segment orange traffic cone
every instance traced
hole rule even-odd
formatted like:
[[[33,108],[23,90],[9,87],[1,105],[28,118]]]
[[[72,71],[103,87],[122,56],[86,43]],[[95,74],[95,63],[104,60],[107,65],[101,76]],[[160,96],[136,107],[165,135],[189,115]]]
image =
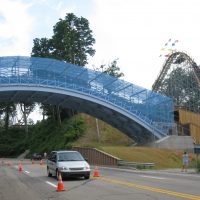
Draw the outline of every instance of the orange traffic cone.
[[[19,172],[22,172],[23,171],[21,163],[20,162],[18,169]]]
[[[58,191],[56,192],[65,191],[63,182],[62,181],[62,177],[60,172],[59,171],[58,183],[56,191]]]
[[[96,165],[93,175],[93,177],[100,177],[99,171],[97,166]]]

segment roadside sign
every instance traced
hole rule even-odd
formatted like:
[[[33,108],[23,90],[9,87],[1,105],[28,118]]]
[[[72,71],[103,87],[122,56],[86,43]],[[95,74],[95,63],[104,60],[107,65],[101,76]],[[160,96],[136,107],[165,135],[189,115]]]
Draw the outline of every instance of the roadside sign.
[[[196,154],[200,154],[200,145],[196,145],[195,143],[194,148],[194,153]]]

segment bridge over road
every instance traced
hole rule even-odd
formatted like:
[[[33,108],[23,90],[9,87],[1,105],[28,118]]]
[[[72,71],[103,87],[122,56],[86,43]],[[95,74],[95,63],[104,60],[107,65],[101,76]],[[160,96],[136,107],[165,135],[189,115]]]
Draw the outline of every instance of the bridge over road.
[[[8,57],[0,57],[0,102],[39,102],[45,104],[59,105],[61,107],[74,109],[80,112],[86,113],[102,120],[117,128],[139,143],[144,143],[149,142],[153,139],[159,139],[167,135],[172,128],[173,124],[173,103],[172,99],[154,92],[117,78],[98,71],[93,70],[53,59],[31,57],[12,56]]]

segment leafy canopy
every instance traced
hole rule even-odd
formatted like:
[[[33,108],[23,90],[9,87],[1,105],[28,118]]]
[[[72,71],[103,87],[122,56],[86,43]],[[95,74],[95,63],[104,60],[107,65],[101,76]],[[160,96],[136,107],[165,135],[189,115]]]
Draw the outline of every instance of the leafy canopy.
[[[72,13],[70,13],[65,16],[65,19],[61,19],[57,22],[53,28],[53,35],[51,39],[45,38],[36,38],[33,40],[34,46],[33,45],[31,56],[36,57],[40,57],[53,58],[65,61],[82,66],[84,66],[88,63],[87,60],[87,55],[92,56],[96,53],[92,46],[96,42],[92,35],[92,31],[90,29],[88,20],[82,17],[79,18]]]

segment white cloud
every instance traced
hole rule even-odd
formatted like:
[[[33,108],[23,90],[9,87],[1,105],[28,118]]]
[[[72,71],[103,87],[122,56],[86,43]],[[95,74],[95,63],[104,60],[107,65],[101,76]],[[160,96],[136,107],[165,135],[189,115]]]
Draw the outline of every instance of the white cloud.
[[[60,1],[55,8],[56,12],[58,12],[59,16],[59,18],[63,18],[62,19],[66,16],[66,13],[74,13],[75,9],[76,9],[75,5],[69,6],[70,5],[66,5],[68,6],[64,5],[63,1]]]
[[[160,59],[159,57],[160,51],[164,44],[170,38],[178,39],[180,41],[177,46],[179,50],[188,51],[194,56],[198,53],[198,49],[200,41],[200,30],[198,29],[200,14],[198,10],[200,3],[198,0],[170,0],[166,1],[154,0],[142,0],[138,1],[126,0],[96,0],[96,10],[90,20],[92,29],[96,39],[96,43],[95,47],[97,51],[95,57],[91,59],[91,64],[106,62],[111,62],[115,57],[119,58],[119,64],[121,69],[125,74],[125,79],[128,81],[147,88],[151,88],[151,86],[155,80],[161,68],[165,58]]]
[[[28,4],[23,3],[20,1],[5,0],[1,0],[0,15],[4,18],[4,22],[0,22],[0,40],[1,44],[0,49],[0,55],[2,56],[7,55],[5,56],[12,55],[30,55],[26,52],[30,52],[29,47],[30,49],[30,34],[32,29],[33,21],[32,17],[28,14],[28,9],[30,5]]]
[[[92,10],[94,5],[84,5],[80,3],[61,0],[55,1],[51,0],[33,0],[28,4],[21,0],[1,0],[0,15],[0,55],[30,55],[33,37],[51,37],[53,27],[59,18],[64,18],[67,13],[72,12],[78,16],[84,12],[84,17],[88,19],[96,41],[94,48],[96,49],[96,55],[90,59],[90,65],[94,64],[97,66],[102,64],[106,64],[112,61],[116,58],[120,58],[118,62],[121,69],[125,75],[124,79],[138,85],[148,88],[150,88],[159,72],[164,61],[165,60],[158,57],[164,44],[169,38],[177,39],[180,41],[177,46],[179,50],[187,51],[194,58],[197,63],[200,61],[198,48],[200,45],[200,30],[198,29],[199,23],[200,13],[198,9],[200,4],[199,0],[170,0],[166,1],[154,0],[94,0],[96,10]],[[80,9],[84,7],[84,11]]]

